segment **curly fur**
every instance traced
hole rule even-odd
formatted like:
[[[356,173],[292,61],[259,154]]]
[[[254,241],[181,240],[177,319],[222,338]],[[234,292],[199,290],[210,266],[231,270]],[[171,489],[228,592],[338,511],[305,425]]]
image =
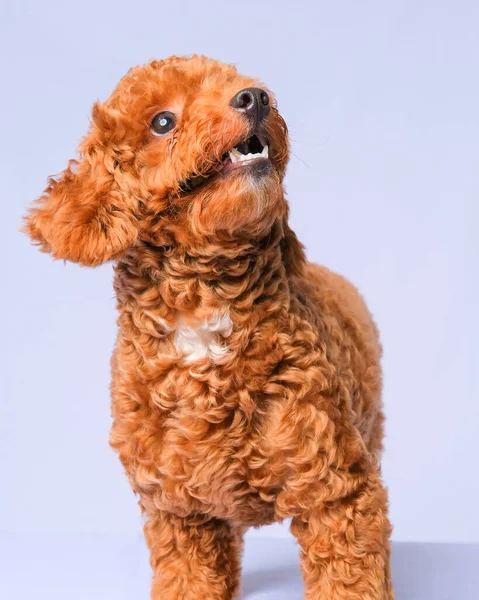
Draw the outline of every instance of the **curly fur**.
[[[205,174],[230,148],[250,134],[251,122],[228,105],[236,91],[262,83],[239,75],[234,68],[201,56],[173,57],[130,70],[105,104],[94,105],[91,129],[81,144],[79,161],[72,161],[60,177],[50,179],[48,188],[26,217],[25,230],[40,248],[56,257],[92,267],[114,259],[119,331],[112,362],[112,447],[118,452],[146,520],[145,534],[151,553],[153,600],[228,600],[238,592],[243,531],[292,516],[292,530],[300,545],[306,600],[393,600],[389,564],[387,501],[378,464],[382,438],[380,347],[375,325],[357,290],[343,278],[306,260],[301,245],[288,225],[288,209],[282,184],[288,157],[288,131],[274,104],[263,128],[270,142],[271,171],[261,177],[236,172],[214,178],[197,189],[184,193],[180,184],[192,174]],[[178,114],[176,129],[162,138],[152,136],[148,126],[153,116],[162,109]]]

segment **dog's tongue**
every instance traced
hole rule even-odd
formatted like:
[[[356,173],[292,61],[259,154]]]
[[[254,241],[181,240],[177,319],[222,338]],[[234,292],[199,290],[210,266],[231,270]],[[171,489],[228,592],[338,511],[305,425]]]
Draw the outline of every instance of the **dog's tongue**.
[[[235,146],[235,149],[239,151],[242,154],[247,155],[249,152],[249,147],[247,142],[245,141],[246,142],[242,142]]]

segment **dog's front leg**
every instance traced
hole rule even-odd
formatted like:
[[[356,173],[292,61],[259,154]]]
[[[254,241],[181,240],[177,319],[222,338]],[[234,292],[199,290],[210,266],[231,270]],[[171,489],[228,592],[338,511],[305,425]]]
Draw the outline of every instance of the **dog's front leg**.
[[[151,557],[150,561],[153,571],[152,600],[230,600],[238,593],[241,565],[242,531],[231,527],[227,522],[202,516],[181,518],[165,513],[160,513],[148,520],[145,526],[145,534]]]
[[[361,484],[351,486],[348,495],[331,500],[325,500],[324,489],[312,486],[310,492],[303,495],[292,523],[291,529],[301,546],[301,560],[305,586],[305,600],[394,600],[390,578],[389,559],[389,544],[390,526],[387,516],[387,494],[376,471],[365,476]],[[338,472],[338,484],[340,479],[349,477]]]

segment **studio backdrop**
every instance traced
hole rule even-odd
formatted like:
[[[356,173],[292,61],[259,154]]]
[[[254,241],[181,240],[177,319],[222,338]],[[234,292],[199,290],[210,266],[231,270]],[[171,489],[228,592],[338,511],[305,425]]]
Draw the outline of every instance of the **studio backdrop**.
[[[136,536],[142,526],[139,511],[117,458],[109,448],[109,361],[116,330],[111,265],[90,270],[42,256],[18,230],[27,205],[45,188],[47,175],[62,171],[88,127],[92,102],[106,99],[117,81],[133,65],[175,54],[202,53],[236,65],[241,72],[260,76],[277,95],[280,109],[290,127],[292,154],[286,183],[293,227],[306,246],[309,258],[345,275],[358,286],[377,320],[384,348],[384,400],[388,426],[382,472],[388,485],[395,540],[479,542],[479,520],[477,516],[479,439],[478,420],[478,303],[477,264],[479,93],[477,32],[479,9],[476,1],[438,2],[433,0],[393,2],[255,2],[117,2],[3,1],[0,7],[1,115],[0,173],[2,268],[2,317],[0,427],[0,530],[30,534],[103,533]],[[252,535],[289,535],[286,527],[276,527]]]

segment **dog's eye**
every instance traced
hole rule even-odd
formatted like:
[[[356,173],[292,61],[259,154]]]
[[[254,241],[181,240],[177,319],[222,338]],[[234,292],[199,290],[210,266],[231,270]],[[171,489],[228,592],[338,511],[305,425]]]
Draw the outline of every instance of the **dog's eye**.
[[[150,128],[151,132],[156,136],[160,136],[164,135],[173,129],[176,123],[176,118],[174,114],[168,111],[164,111],[157,114],[153,119],[151,123]]]

